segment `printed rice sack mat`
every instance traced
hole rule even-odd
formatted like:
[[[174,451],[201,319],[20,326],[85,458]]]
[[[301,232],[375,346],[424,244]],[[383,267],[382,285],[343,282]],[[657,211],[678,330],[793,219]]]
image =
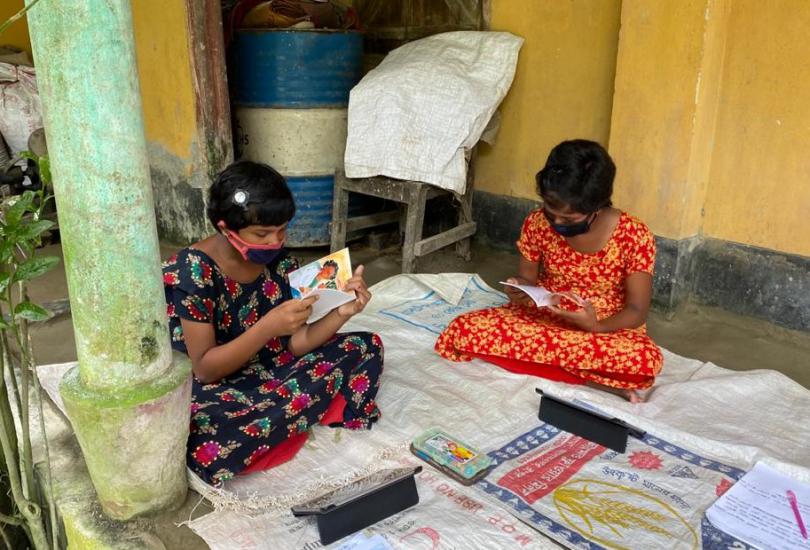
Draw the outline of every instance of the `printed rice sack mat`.
[[[701,526],[705,509],[744,474],[742,470],[698,455],[649,434],[640,439],[629,438],[627,452],[621,454],[546,424],[542,424],[489,454],[497,462],[494,470],[475,487],[508,506],[512,514],[567,547],[588,549],[615,548],[651,548],[690,549],[704,547]]]

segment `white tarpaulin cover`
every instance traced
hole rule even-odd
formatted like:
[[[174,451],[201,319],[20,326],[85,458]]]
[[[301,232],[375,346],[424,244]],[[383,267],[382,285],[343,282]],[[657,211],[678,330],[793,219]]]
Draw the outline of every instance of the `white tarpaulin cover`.
[[[547,537],[567,547],[594,549],[612,547],[643,548],[747,548],[711,527],[704,518],[705,509],[759,459],[803,480],[810,481],[810,392],[775,371],[734,372],[664,351],[666,366],[645,404],[631,404],[612,394],[509,373],[480,361],[452,365],[431,350],[438,332],[459,312],[503,303],[503,296],[474,275],[448,274],[439,276],[401,275],[375,285],[372,304],[346,328],[378,331],[386,348],[385,369],[378,401],[384,415],[370,432],[346,432],[316,426],[313,438],[293,461],[269,471],[238,477],[219,491],[209,488],[193,475],[190,483],[218,508],[189,524],[213,549],[281,548],[299,550],[321,547],[313,520],[292,518],[289,507],[375,470],[417,461],[407,450],[407,443],[421,432],[435,425],[491,454],[498,466],[484,481],[465,488],[428,467],[417,477],[420,504],[370,528],[396,549],[495,549],[557,547]],[[539,422],[537,387],[564,398],[580,400],[647,430],[644,440],[631,440],[626,453],[617,454]],[[39,368],[42,384],[53,398],[65,364]]]
[[[345,156],[346,177],[357,178],[380,175],[429,183],[461,194],[465,190],[467,169],[465,155],[479,140],[491,117],[511,86],[519,52],[523,39],[506,32],[459,31],[440,34],[406,44],[389,53],[379,66],[368,73],[351,91],[348,110],[348,133]]]

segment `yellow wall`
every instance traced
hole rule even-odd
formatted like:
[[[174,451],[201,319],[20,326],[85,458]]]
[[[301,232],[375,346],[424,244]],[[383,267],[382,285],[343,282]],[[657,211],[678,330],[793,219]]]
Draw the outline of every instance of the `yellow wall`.
[[[647,221],[656,234],[676,239],[701,235],[810,256],[810,232],[806,228],[806,213],[810,208],[810,73],[804,68],[810,56],[810,11],[805,0],[760,1],[754,0],[570,0],[534,0],[527,2],[492,0],[491,29],[511,32],[525,38],[513,86],[501,107],[502,123],[495,147],[481,145],[477,168],[477,189],[522,198],[536,198],[533,178],[552,146],[564,139],[584,136],[607,144],[618,165],[614,203]],[[188,19],[184,0],[136,0],[132,5],[147,139],[191,166],[198,129],[190,55]],[[0,42],[30,49],[26,21],[19,21],[0,38]],[[24,0],[1,0],[0,19],[7,18],[21,8]]]
[[[185,0],[137,0],[132,3],[134,29],[147,141],[157,143],[173,155],[192,163],[192,149],[197,133],[194,92],[191,67],[188,20]]]
[[[810,232],[806,228],[806,212],[810,211],[810,153],[810,72],[802,69],[810,54],[806,28],[810,28],[810,13],[804,0],[764,3],[751,0],[624,0],[609,150],[618,166],[614,203],[645,220],[657,235],[677,239],[701,235],[810,257]]]
[[[705,0],[657,1],[630,0],[623,3],[613,109],[612,130],[609,149],[617,165],[614,199],[616,205],[645,220],[656,234],[677,239],[694,234],[699,228],[687,224],[684,218],[690,207],[690,196],[700,184],[689,180],[692,145],[697,136],[698,95],[702,72],[706,23]]]
[[[158,143],[175,156],[190,161],[196,132],[196,119],[190,58],[188,22],[184,0],[139,0],[131,2],[147,140]],[[0,36],[0,45],[9,44],[31,51],[27,22],[25,17],[15,23]],[[24,0],[0,0],[0,22],[4,21],[24,7]],[[46,9],[48,0],[44,0],[32,9]]]
[[[731,11],[720,107],[718,117],[710,186],[705,206],[704,233],[710,236],[806,256],[810,256],[810,230],[807,223],[810,210],[810,71],[806,68],[810,55],[810,10],[806,0],[785,0],[778,2],[735,0]]]
[[[24,18],[12,24],[0,37],[0,45],[11,45],[26,50],[30,55],[31,47],[28,32],[27,20]],[[6,21],[24,7],[24,0],[2,0],[0,3],[0,23]]]
[[[578,137],[594,139],[606,145],[609,134],[611,106],[621,1],[617,0],[574,0],[563,2],[556,0],[533,0],[527,3],[508,0],[492,0],[491,30],[509,31],[524,38],[514,82],[501,107],[502,122],[495,146],[481,145],[476,170],[476,189],[524,198],[536,198],[534,175],[541,168],[550,149],[561,140]]]

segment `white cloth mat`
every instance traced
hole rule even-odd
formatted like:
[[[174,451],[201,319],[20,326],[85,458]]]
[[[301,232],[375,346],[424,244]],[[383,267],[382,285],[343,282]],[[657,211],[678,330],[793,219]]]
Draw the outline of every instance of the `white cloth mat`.
[[[467,363],[449,363],[432,350],[438,331],[460,312],[503,303],[503,294],[488,287],[478,276],[463,274],[395,276],[372,287],[374,297],[366,311],[353,320],[346,330],[371,330],[381,335],[385,346],[385,369],[378,398],[383,417],[369,432],[336,431],[321,427],[315,428],[315,435],[294,460],[275,469],[236,478],[216,491],[190,473],[191,485],[214,503],[218,510],[189,523],[212,548],[233,549],[272,548],[305,549],[318,538],[313,524],[290,517],[288,507],[376,470],[405,462],[418,463],[407,450],[408,441],[431,426],[440,426],[461,439],[490,452],[537,425],[537,386],[564,398],[583,399],[677,445],[746,471],[759,458],[800,478],[810,481],[810,392],[778,372],[764,370],[736,372],[664,351],[665,366],[646,404],[631,404],[612,394],[511,373],[477,360]],[[427,468],[419,479],[420,505],[374,527],[395,548],[542,548],[555,546],[509,514],[508,508],[471,488],[463,488]],[[70,364],[43,366],[37,369],[44,388],[61,408],[57,384]]]

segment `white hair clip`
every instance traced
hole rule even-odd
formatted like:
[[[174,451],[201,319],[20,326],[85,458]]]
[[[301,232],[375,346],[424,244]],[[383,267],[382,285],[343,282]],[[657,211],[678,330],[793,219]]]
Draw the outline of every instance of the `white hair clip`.
[[[241,207],[245,207],[249,199],[249,192],[242,190],[236,190],[233,195],[232,199],[233,203]]]

